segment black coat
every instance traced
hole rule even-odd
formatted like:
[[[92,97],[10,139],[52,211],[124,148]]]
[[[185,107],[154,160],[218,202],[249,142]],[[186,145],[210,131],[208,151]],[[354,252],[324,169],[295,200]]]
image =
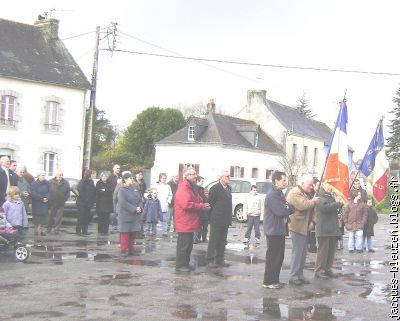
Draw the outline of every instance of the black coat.
[[[96,185],[96,211],[102,213],[109,213],[113,212],[113,183],[110,181],[103,182],[102,180],[99,180]]]
[[[316,237],[323,237],[340,236],[341,232],[339,227],[339,223],[338,212],[342,208],[343,204],[335,200],[333,196],[327,193],[322,193],[318,202],[315,209],[317,214],[316,223]]]
[[[0,207],[5,202],[6,198],[6,193],[8,185],[8,181],[6,172],[0,167]],[[9,176],[10,186],[17,186],[18,182],[18,178],[16,174],[13,171],[9,170]]]
[[[232,195],[231,188],[228,184],[226,190],[220,182],[210,188],[208,200],[211,207],[210,216],[210,225],[220,227],[228,227],[232,222]]]
[[[368,216],[366,225],[364,226],[363,233],[364,236],[374,236],[374,226],[378,221],[378,216],[376,212],[373,207],[369,207],[367,208],[368,212]]]
[[[78,207],[84,207],[91,208],[95,202],[96,198],[96,188],[95,188],[93,180],[91,178],[87,179],[88,178],[83,178],[79,183],[77,188],[79,195],[78,195],[76,203]]]

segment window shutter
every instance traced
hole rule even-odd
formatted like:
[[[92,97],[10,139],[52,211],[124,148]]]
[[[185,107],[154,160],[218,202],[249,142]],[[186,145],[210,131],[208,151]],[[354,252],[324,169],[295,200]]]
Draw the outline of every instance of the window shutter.
[[[236,176],[234,174],[234,168],[232,165],[230,168],[230,176],[232,177]]]
[[[241,167],[240,170],[240,177],[243,178],[244,176],[244,167]]]

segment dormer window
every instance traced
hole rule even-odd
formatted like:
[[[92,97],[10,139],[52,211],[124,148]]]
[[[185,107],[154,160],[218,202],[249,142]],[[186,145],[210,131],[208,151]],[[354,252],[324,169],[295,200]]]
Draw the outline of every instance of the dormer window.
[[[194,132],[195,127],[193,126],[189,126],[188,129],[188,140],[190,141],[194,141],[194,137],[195,131]]]

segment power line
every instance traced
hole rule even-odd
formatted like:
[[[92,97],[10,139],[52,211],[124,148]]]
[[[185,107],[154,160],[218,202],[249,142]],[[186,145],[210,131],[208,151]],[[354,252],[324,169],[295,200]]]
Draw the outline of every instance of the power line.
[[[347,73],[366,74],[373,75],[396,76],[400,76],[400,73],[381,72],[373,71],[353,70],[326,68],[309,67],[295,66],[283,65],[267,64],[257,63],[234,61],[215,59],[211,59],[195,57],[180,56],[161,54],[154,53],[133,51],[125,50],[121,50],[115,49],[117,52],[134,54],[152,56],[167,58],[179,59],[220,63],[251,66],[277,68],[286,69],[309,70],[314,71],[337,72]],[[108,49],[102,49],[108,51]]]
[[[65,40],[68,40],[76,38],[87,35],[92,34],[97,32],[95,31],[90,31],[88,32],[72,36],[65,38],[60,39],[63,41]],[[103,28],[101,29],[102,31],[106,29],[107,28]]]
[[[177,52],[172,51],[168,49],[157,45],[129,34],[119,31],[119,33],[133,39],[146,44],[153,47],[169,52],[182,58],[185,58],[185,56]],[[231,75],[251,81],[256,83],[260,83],[260,81],[256,79],[250,78],[246,76],[240,75],[240,74],[229,71],[222,68],[211,65],[204,62],[199,59],[197,62],[208,67],[218,70]]]

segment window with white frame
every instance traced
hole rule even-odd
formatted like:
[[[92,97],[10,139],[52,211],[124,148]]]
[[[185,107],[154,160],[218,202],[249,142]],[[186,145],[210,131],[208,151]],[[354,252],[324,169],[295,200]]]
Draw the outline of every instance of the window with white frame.
[[[3,125],[15,127],[15,102],[16,100],[14,96],[8,95],[4,95],[2,96],[1,97],[1,103],[0,120],[0,124]]]
[[[48,101],[46,104],[46,109],[45,124],[44,124],[46,129],[54,131],[58,131],[59,127],[59,120],[58,122],[59,114],[59,105],[57,102],[53,101]]]
[[[43,158],[43,168],[46,174],[46,176],[54,176],[56,168],[57,168],[57,154],[55,153],[49,152],[45,152]]]
[[[230,176],[236,178],[243,178],[244,176],[244,167],[236,166],[231,166],[230,169]]]
[[[194,129],[196,128],[193,126],[189,126],[188,129],[188,140],[189,140],[193,141],[194,139],[195,133]]]

